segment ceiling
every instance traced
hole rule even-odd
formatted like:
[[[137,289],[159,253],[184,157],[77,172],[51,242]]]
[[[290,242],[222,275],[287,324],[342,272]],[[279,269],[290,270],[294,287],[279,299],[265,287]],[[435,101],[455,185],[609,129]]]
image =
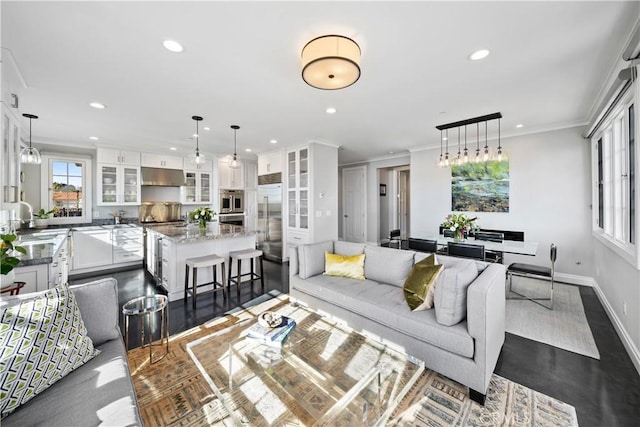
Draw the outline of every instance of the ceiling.
[[[9,51],[28,87],[21,94],[20,111],[41,116],[33,125],[33,142],[92,148],[97,144],[159,152],[189,154],[195,148],[193,115],[201,115],[210,131],[200,131],[200,149],[207,154],[231,154],[233,146],[232,124],[238,124],[238,155],[246,156],[316,140],[341,147],[339,158],[341,164],[395,155],[417,147],[441,144],[436,125],[501,111],[503,136],[585,124],[593,113],[592,109],[640,14],[640,2],[222,2],[21,2],[1,1],[3,64]],[[307,41],[324,34],[339,34],[352,38],[362,47],[361,77],[355,85],[338,91],[322,91],[306,85],[301,78],[300,53]],[[170,53],[161,43],[170,38],[184,45],[183,53]],[[484,47],[492,53],[482,61],[470,61],[467,55]],[[108,106],[102,111],[88,106],[94,100]],[[324,111],[330,106],[338,110],[331,116]]]

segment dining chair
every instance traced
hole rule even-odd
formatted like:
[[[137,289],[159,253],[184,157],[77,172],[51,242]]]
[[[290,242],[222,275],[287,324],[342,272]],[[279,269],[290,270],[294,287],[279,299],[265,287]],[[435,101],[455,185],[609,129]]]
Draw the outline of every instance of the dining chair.
[[[448,251],[448,255],[453,256],[485,260],[485,249],[483,245],[470,244],[464,243],[452,242],[448,242],[447,245]]]
[[[500,232],[489,232],[480,230],[475,232],[475,240],[479,240],[495,242],[501,243],[504,239],[504,233]],[[502,263],[503,259],[503,252],[499,251],[487,250],[485,252],[485,260],[491,262],[498,263]]]
[[[548,267],[524,263],[512,263],[507,269],[507,274],[509,281],[509,291],[520,296],[517,297],[507,296],[507,299],[526,299],[538,304],[548,309],[553,310],[553,296],[554,286],[555,264],[557,256],[557,249],[556,245],[552,243],[550,247],[550,256],[551,266]],[[550,293],[549,298],[531,297],[521,294],[512,290],[512,279],[513,275],[527,277],[544,280],[550,279]],[[546,305],[538,301],[549,301],[549,306]]]
[[[437,240],[422,239],[416,238],[408,238],[408,249],[412,249],[418,251],[425,252],[436,253],[438,249],[437,246]]]
[[[400,229],[393,229],[395,230],[391,230],[389,234],[389,238],[381,242],[380,246],[384,246],[387,247],[400,249],[401,247],[401,233]]]

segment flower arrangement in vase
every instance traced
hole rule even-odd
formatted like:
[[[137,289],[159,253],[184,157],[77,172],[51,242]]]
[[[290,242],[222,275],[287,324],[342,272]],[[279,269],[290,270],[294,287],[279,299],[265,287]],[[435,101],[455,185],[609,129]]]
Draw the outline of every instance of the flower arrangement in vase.
[[[460,241],[464,239],[464,234],[470,231],[479,229],[479,226],[475,222],[478,217],[470,218],[463,213],[459,214],[451,214],[447,216],[445,220],[440,226],[446,229],[451,230],[454,234],[454,240]]]
[[[199,207],[192,211],[188,213],[189,219],[192,221],[196,221],[198,222],[201,235],[206,234],[207,223],[213,220],[216,214],[216,212],[205,206],[206,207]]]

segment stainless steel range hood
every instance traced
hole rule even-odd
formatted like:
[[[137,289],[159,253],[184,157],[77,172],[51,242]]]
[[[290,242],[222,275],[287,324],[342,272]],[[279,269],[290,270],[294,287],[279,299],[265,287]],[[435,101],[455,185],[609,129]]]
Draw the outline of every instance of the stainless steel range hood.
[[[182,170],[170,169],[157,168],[141,167],[142,183],[143,186],[160,186],[179,187],[185,185],[185,178]]]

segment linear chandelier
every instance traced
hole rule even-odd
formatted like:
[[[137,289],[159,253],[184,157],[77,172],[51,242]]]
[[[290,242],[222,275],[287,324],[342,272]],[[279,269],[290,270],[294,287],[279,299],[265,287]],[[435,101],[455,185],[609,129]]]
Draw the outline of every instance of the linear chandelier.
[[[463,165],[471,162],[476,163],[486,162],[491,160],[500,161],[504,160],[504,156],[501,145],[500,124],[502,113],[499,112],[490,114],[446,124],[436,126],[436,129],[440,130],[440,155],[438,163],[438,167],[445,167]],[[492,156],[488,143],[488,121],[497,120],[498,142],[498,146],[495,156]],[[476,124],[476,148],[474,157],[469,157],[469,150],[467,144],[467,126]],[[449,129],[457,129],[457,155],[453,158],[450,157],[449,148]],[[484,122],[484,131],[485,135],[484,140],[485,144],[481,152],[480,143],[480,124]],[[461,142],[461,129],[464,129],[464,148],[461,152],[462,147]],[[445,143],[445,151],[443,154],[443,143]]]

